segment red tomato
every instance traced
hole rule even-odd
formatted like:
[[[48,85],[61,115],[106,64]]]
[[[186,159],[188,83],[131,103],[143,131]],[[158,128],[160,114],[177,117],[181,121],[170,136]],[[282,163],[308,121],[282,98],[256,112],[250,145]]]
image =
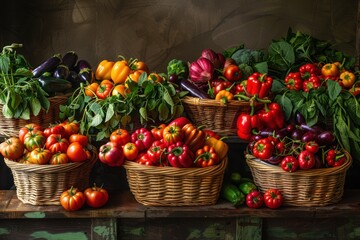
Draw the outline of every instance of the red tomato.
[[[130,142],[126,143],[123,147],[123,153],[126,159],[132,161],[134,161],[137,157],[139,152],[138,149],[134,143]]]
[[[77,133],[78,134],[72,134],[69,138],[69,142],[71,143],[75,142],[79,142],[82,146],[86,147],[88,144],[88,137],[85,135]]]
[[[230,64],[224,69],[223,74],[226,79],[231,82],[235,82],[241,80],[242,74],[241,70],[240,69],[237,65],[233,64]]]
[[[43,132],[44,131],[37,130],[35,131],[30,131],[24,135],[24,142],[25,148],[29,151],[31,151],[35,149],[36,148],[42,148],[44,145],[46,141],[46,138]]]
[[[183,140],[184,136],[184,132],[183,132],[181,127],[177,125],[169,125],[164,129],[163,133],[163,137],[164,141],[167,145],[171,145],[175,143]]]
[[[309,151],[314,154],[318,152],[319,148],[320,148],[318,143],[314,141],[310,141],[305,144],[305,149]]]
[[[99,152],[99,160],[105,164],[109,165],[110,166],[122,166],[125,160],[122,148],[118,147],[117,146],[116,144],[110,141],[100,147]]]
[[[63,192],[60,197],[60,202],[63,208],[68,211],[75,211],[80,209],[84,206],[86,199],[84,193],[77,189],[78,188],[71,187],[71,188]]]
[[[42,127],[40,125],[32,123],[28,124],[27,123],[24,127],[20,128],[19,133],[19,138],[21,142],[24,142],[24,137],[26,133],[31,132],[38,131],[42,131]]]
[[[73,134],[77,134],[79,131],[79,124],[76,122],[65,121],[59,124],[64,127],[65,131],[65,136],[63,137],[68,138]]]
[[[99,187],[97,187],[94,183],[94,186],[89,188],[85,189],[84,193],[87,205],[94,208],[98,208],[103,206],[108,202],[109,196],[107,190],[103,188]]]
[[[264,202],[266,206],[273,209],[278,208],[283,205],[284,199],[284,198],[281,192],[277,189],[269,189],[264,193],[263,198],[264,196]]]
[[[47,138],[48,137],[52,134],[61,134],[62,137],[65,137],[65,130],[63,126],[61,125],[55,125],[44,129],[44,134]]]
[[[24,146],[23,142],[21,142],[19,138],[15,137],[10,137],[0,144],[0,151],[3,156],[4,157],[11,160],[16,160],[20,158],[23,154],[24,150]]]
[[[91,158],[91,155],[89,151],[78,142],[74,142],[69,145],[69,146],[66,153],[70,161],[75,162],[82,162],[87,160]]]
[[[129,142],[130,142],[131,135],[130,134],[127,130],[119,128],[112,132],[110,136],[110,141],[114,143],[119,147],[124,145]]]
[[[46,140],[45,147],[53,154],[58,153],[56,152],[66,153],[69,145],[69,141],[65,138],[64,137],[63,139],[61,134],[51,134]]]
[[[315,157],[313,153],[307,150],[302,150],[298,156],[299,168],[305,170],[313,168],[315,165]]]
[[[49,164],[55,165],[68,163],[69,161],[68,156],[64,153],[59,152],[54,154],[50,157]]]

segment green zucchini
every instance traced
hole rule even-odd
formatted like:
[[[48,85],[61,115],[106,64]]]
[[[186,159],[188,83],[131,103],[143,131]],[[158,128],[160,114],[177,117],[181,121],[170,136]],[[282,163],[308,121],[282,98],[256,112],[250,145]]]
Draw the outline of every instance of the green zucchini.
[[[230,202],[235,206],[238,206],[244,203],[245,201],[245,196],[240,190],[238,187],[231,183],[224,183],[221,190],[221,197]]]
[[[72,85],[70,81],[62,79],[49,76],[40,76],[38,79],[39,82],[43,90],[49,94],[50,95],[51,95],[56,92],[64,92],[72,88]]]

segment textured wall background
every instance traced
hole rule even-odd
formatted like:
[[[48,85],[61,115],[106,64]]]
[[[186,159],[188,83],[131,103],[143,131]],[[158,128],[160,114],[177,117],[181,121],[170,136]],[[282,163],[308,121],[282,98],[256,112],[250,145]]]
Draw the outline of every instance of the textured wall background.
[[[357,0],[338,1],[334,0],[298,0],[294,1],[280,0],[224,0],[220,1],[198,0],[130,0],[50,0],[46,1],[37,0],[27,1],[15,0],[2,3],[2,13],[0,17],[0,42],[2,46],[15,42],[24,43],[23,53],[35,67],[52,54],[75,50],[81,58],[89,60],[94,68],[101,59],[115,59],[118,54],[128,57],[135,57],[146,61],[151,68],[163,72],[168,61],[175,57],[190,61],[196,59],[204,47],[220,51],[225,48],[244,43],[246,47],[258,49],[267,47],[271,40],[285,36],[289,27],[309,33],[318,38],[333,41],[338,49],[342,50],[349,54],[355,55],[355,44],[357,13]]]

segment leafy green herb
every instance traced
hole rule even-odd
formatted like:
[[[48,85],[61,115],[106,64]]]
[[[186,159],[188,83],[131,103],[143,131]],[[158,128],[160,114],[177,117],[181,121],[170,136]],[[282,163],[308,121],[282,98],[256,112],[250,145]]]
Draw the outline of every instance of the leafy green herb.
[[[26,120],[29,120],[32,114],[36,117],[42,109],[48,110],[50,106],[50,102],[47,98],[47,93],[43,91],[37,79],[33,78],[30,65],[26,60],[24,56],[16,52],[15,49],[22,47],[22,44],[15,44],[15,43],[8,46],[5,46],[0,54],[0,103],[2,106],[2,113],[5,118],[18,118]]]
[[[65,105],[60,106],[60,118],[80,121],[80,131],[84,134],[95,136],[97,141],[108,138],[113,131],[120,127],[132,130],[136,122],[144,126],[150,124],[154,124],[158,122],[167,122],[174,118],[183,114],[184,108],[181,101],[181,97],[185,96],[184,92],[177,92],[175,88],[170,82],[166,81],[159,83],[152,80],[148,80],[146,73],[142,73],[137,83],[131,80],[126,81],[130,92],[124,97],[121,95],[110,96],[103,100],[93,97],[86,96],[85,91],[85,87],[82,83],[79,88],[75,90],[73,94]]]

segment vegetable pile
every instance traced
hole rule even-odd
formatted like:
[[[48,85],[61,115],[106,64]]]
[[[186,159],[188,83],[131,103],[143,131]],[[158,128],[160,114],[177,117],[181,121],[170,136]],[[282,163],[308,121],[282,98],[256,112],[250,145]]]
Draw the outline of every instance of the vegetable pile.
[[[180,99],[187,93],[181,92],[177,92],[173,84],[168,80],[166,75],[161,73],[150,72],[146,64],[138,59],[126,59],[121,57],[116,61],[103,60],[99,63],[95,72],[95,78],[93,82],[85,84],[81,83],[69,99],[67,104],[60,107],[60,119],[78,120],[80,123],[80,133],[91,136],[95,136],[97,141],[110,137],[111,133],[118,128],[124,128],[131,130],[140,124],[144,126],[148,124],[154,124],[157,122],[167,122],[183,114],[184,109]]]
[[[205,131],[192,124],[186,117],[180,117],[175,119],[168,124],[163,123],[150,129],[142,127],[130,132],[125,129],[117,129],[112,133],[108,142],[99,147],[99,158],[101,162],[110,166],[122,166],[125,161],[133,161],[143,165],[156,166],[168,166],[180,168],[201,167],[213,166],[219,164],[227,154],[228,148],[227,144],[220,139],[214,138],[217,136],[209,130]]]
[[[56,164],[66,164],[72,162],[81,162],[90,160],[92,156],[88,144],[88,137],[79,133],[79,127],[78,123],[65,121],[48,127],[44,129],[36,123],[28,123],[19,130],[19,135],[8,138],[0,144],[0,153],[6,158],[24,164]]]

